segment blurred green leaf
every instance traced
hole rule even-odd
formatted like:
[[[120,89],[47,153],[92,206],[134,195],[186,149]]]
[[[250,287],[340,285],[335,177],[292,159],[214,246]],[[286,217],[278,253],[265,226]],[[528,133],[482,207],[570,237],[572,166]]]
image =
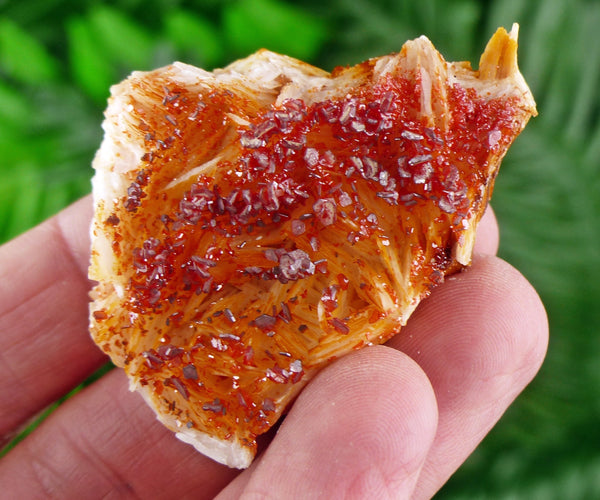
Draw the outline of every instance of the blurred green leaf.
[[[447,60],[471,60],[478,55],[475,42],[483,7],[481,3],[475,0],[458,0],[450,4],[443,0],[421,0],[417,2],[410,0],[378,1],[374,2],[367,0],[333,0],[330,9],[330,16],[334,17],[336,29],[328,55],[335,55],[336,61],[327,56],[326,64],[330,66],[342,64],[354,64],[368,58],[387,53],[398,52],[406,40],[415,38],[423,34],[429,37]]]
[[[88,17],[90,25],[95,32],[97,41],[109,57],[110,62],[118,63],[130,71],[134,69],[139,70],[146,70],[151,69],[153,59],[154,41],[149,32],[141,25],[137,24],[134,20],[118,9],[104,5],[97,5],[89,12]]]
[[[100,104],[105,103],[109,93],[109,87],[116,81],[116,70],[110,62],[93,29],[85,19],[80,17],[72,17],[67,24],[67,33],[69,48],[69,60],[73,78],[82,90],[96,102]]]
[[[223,62],[224,54],[223,41],[218,31],[211,22],[191,12],[177,9],[167,13],[164,18],[166,38],[173,43],[178,50],[183,55],[186,62],[200,66],[206,69],[210,69]]]
[[[29,34],[16,23],[7,18],[0,18],[0,69],[13,79],[20,83],[36,85],[41,85],[56,81],[58,77],[58,64],[41,43]]]
[[[31,144],[29,145],[30,149],[28,152],[26,148],[28,147],[27,141],[21,132],[13,127],[7,127],[0,136],[0,150],[2,153],[0,156],[0,174],[3,178],[8,175],[12,175],[18,166],[22,162],[26,163],[32,160],[36,153],[31,149]]]
[[[552,71],[556,68],[555,59],[557,53],[562,45],[566,45],[564,36],[568,40],[571,33],[571,27],[564,23],[572,9],[570,3],[564,0],[546,0],[542,2],[538,1],[530,4],[530,9],[523,11],[521,18],[517,19],[522,28],[521,47],[526,47],[527,56],[522,58],[521,67],[539,103],[543,102],[546,96],[547,86],[552,80]],[[558,102],[563,100],[556,97],[552,100]]]
[[[0,218],[3,222],[5,232],[13,237],[18,234],[25,228],[31,227],[37,223],[37,212],[44,188],[40,174],[34,165],[28,165],[22,164],[20,169],[18,175],[14,174],[4,181],[0,192],[3,201],[0,207]]]
[[[225,32],[230,47],[237,56],[245,56],[259,49],[264,48],[309,61],[315,58],[327,36],[327,30],[325,24],[316,17],[308,14],[299,8],[276,0],[240,0],[226,4],[223,15]]]
[[[5,134],[9,133],[9,129],[15,129],[25,127],[30,120],[32,115],[32,110],[30,104],[24,95],[12,87],[1,81],[0,82],[0,134]]]

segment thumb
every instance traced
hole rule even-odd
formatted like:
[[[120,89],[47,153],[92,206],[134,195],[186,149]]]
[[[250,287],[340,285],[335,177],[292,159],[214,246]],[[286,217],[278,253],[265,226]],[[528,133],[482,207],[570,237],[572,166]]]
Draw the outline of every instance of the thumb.
[[[382,345],[361,350],[341,359],[323,370],[306,388],[298,398],[273,441],[263,455],[253,466],[238,477],[222,494],[224,498],[355,498],[359,499],[410,498],[423,464],[435,436],[437,424],[437,406],[432,388],[425,374],[415,362],[404,354]]]

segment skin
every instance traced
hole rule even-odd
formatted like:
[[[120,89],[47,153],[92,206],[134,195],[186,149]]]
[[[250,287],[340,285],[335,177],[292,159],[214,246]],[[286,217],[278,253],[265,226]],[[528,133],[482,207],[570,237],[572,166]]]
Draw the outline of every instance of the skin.
[[[447,279],[415,312],[404,330],[386,345],[360,350],[328,366],[305,388],[277,430],[265,436],[262,454],[243,472],[222,467],[173,437],[156,419],[139,395],[128,393],[126,376],[115,369],[62,404],[29,436],[0,460],[0,483],[7,498],[209,498],[229,499],[304,498],[430,498],[463,462],[537,372],[547,349],[548,327],[545,310],[534,289],[517,270],[495,256],[498,246],[498,226],[490,209],[480,223],[473,264],[468,270]],[[87,335],[89,224],[93,212],[89,196],[25,234],[0,247],[0,375],[0,434],[4,443],[40,411],[108,361]]]

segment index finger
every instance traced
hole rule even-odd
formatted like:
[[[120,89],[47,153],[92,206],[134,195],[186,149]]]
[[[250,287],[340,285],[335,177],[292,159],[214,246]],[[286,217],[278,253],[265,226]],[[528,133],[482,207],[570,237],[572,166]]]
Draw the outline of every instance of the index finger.
[[[474,253],[479,254],[497,255],[499,244],[499,229],[496,217],[492,207],[488,205],[478,225],[474,249]]]
[[[0,337],[2,341],[0,352],[0,380],[4,381],[0,395],[0,435],[5,442],[29,418],[70,390],[106,361],[105,356],[94,345],[87,333],[88,293],[87,265],[89,258],[89,225],[91,217],[91,198],[86,197],[30,231],[0,247]]]

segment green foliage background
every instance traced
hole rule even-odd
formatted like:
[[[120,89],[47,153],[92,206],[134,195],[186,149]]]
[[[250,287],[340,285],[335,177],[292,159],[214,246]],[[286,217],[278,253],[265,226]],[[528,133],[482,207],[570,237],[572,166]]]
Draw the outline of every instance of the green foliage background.
[[[600,498],[600,337],[597,333],[600,316],[600,203],[600,32],[600,2],[589,0],[454,0],[346,0],[289,2],[284,0],[123,0],[112,2],[89,0],[0,0],[0,242],[7,241],[90,191],[90,162],[101,139],[100,123],[109,87],[135,69],[149,69],[178,59],[210,69],[246,55],[262,46],[302,58],[328,69],[399,49],[404,40],[426,33],[448,59],[476,61],[494,28],[520,22],[520,66],[536,97],[540,113],[514,145],[504,163],[493,201],[502,229],[501,255],[521,270],[538,288],[550,316],[551,342],[547,361],[536,379],[469,460],[439,494],[439,498],[581,499]]]

